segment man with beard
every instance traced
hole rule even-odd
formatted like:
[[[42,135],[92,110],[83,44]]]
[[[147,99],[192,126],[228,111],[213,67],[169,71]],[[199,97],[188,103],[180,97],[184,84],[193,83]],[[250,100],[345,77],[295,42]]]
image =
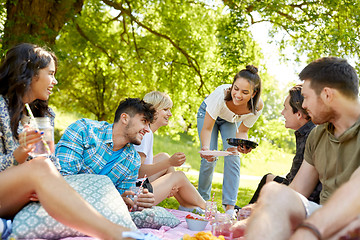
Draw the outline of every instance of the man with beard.
[[[138,177],[138,173],[141,163],[140,157],[133,145],[139,145],[145,133],[149,132],[149,124],[152,122],[155,111],[151,105],[137,98],[127,98],[121,102],[116,111],[113,125],[104,121],[96,121],[88,119],[81,119],[70,125],[66,130],[56,147],[55,155],[59,159],[61,167],[61,173],[64,175],[73,175],[82,173],[107,175],[112,181],[117,189],[124,199],[125,203],[130,207],[135,204],[125,196],[132,194],[129,190],[135,183]],[[153,194],[144,189],[142,194],[138,195],[137,208],[140,210],[144,208],[152,207],[154,203],[154,198]]]
[[[304,160],[297,174],[289,187],[272,182],[265,185],[261,191],[257,206],[252,213],[246,225],[241,221],[237,222],[232,228],[235,237],[245,234],[246,240],[261,239],[275,240],[288,239],[327,239],[356,219],[360,212],[359,198],[360,194],[358,188],[360,157],[360,104],[358,97],[359,80],[354,68],[348,64],[346,60],[333,57],[327,57],[316,60],[304,68],[300,74],[300,79],[304,81],[302,92],[304,99],[302,106],[308,113],[314,123],[320,125],[313,129],[308,138],[305,149]],[[320,196],[320,202],[324,207],[306,199],[312,191],[319,180],[323,186]]]

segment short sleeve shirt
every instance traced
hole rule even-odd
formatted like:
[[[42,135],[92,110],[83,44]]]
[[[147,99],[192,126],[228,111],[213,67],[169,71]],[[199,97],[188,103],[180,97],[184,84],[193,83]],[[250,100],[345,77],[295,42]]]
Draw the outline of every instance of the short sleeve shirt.
[[[254,114],[255,113],[250,113],[241,115],[237,115],[228,108],[224,99],[227,91],[231,86],[231,84],[225,84],[218,87],[204,100],[207,106],[206,110],[213,119],[215,120],[219,117],[229,122],[235,123],[236,122],[242,122],[246,127],[251,128],[255,123],[261,114],[262,113],[262,109],[258,111]]]
[[[305,153],[304,157],[307,162],[315,167],[319,175],[319,179],[323,186],[320,196],[320,203],[324,204],[328,198],[332,195],[334,191],[344,183],[348,181],[353,172],[360,166],[360,136],[359,132],[360,128],[360,118],[357,122],[337,138],[333,135],[334,128],[332,124],[328,123],[320,125],[313,129],[309,135],[307,142],[306,141]]]
[[[153,133],[150,129],[150,132],[146,133],[144,136],[140,145],[134,145],[136,151],[144,153],[146,157],[144,163],[145,164],[153,164]]]

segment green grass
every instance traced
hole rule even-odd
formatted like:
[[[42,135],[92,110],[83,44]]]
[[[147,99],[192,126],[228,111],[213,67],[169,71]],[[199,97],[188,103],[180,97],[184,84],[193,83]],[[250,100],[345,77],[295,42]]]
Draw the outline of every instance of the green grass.
[[[265,173],[272,172],[278,175],[283,175],[287,173],[291,166],[293,154],[286,153],[267,142],[265,141],[260,142],[259,146],[250,153],[241,156],[241,174],[257,176],[263,176]],[[186,163],[191,166],[192,169],[199,171],[201,162],[200,156],[198,152],[200,150],[200,146],[192,141],[190,136],[184,134],[180,134],[180,141],[177,141],[168,136],[160,136],[154,133],[154,154],[161,152],[166,152],[171,155],[177,152],[184,152],[186,156]],[[223,168],[224,158],[220,156],[215,169],[216,172],[223,173]]]
[[[290,170],[293,154],[286,153],[267,142],[264,141],[259,143],[259,147],[255,149],[249,154],[241,156],[241,174],[244,175],[258,176],[260,178],[266,173],[271,172],[277,175],[285,175]],[[166,152],[171,155],[176,152],[184,152],[186,155],[186,164],[190,165],[192,170],[199,171],[201,159],[198,152],[200,147],[191,140],[191,137],[184,134],[180,134],[180,141],[174,140],[168,136],[160,136],[154,133],[154,154],[161,152]],[[246,205],[250,200],[259,182],[259,179],[245,179],[247,180],[241,179],[240,184],[237,201],[237,205],[242,206]],[[222,210],[221,204],[222,190],[222,178],[214,178],[213,180],[212,191],[215,192],[215,200],[218,205],[218,209]],[[173,208],[177,208],[179,204],[177,202],[174,198],[170,198],[163,201],[160,205],[164,207]],[[215,172],[223,173],[223,166],[224,158],[220,157],[215,168]],[[191,175],[187,174],[188,177],[192,184],[197,187],[198,176]]]

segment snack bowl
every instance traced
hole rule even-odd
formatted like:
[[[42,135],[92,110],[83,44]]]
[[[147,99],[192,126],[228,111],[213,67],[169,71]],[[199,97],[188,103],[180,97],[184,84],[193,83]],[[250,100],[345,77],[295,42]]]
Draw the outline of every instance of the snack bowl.
[[[227,141],[229,145],[236,146],[240,146],[242,145],[246,147],[246,148],[250,148],[255,149],[258,145],[258,143],[257,143],[249,140],[237,138],[228,138]]]
[[[192,230],[193,231],[203,231],[207,225],[209,221],[204,219],[192,218],[186,218],[187,226],[188,224],[188,229]]]

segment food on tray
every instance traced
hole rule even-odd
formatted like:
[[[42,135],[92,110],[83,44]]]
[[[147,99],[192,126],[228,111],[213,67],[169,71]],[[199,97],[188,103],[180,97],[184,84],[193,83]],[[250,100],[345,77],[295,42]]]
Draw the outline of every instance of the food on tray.
[[[249,140],[237,138],[228,138],[227,141],[229,145],[236,146],[246,146],[244,147],[255,149],[258,145],[258,143],[257,143]]]
[[[225,239],[222,235],[218,237],[214,236],[211,232],[202,232],[204,231],[196,233],[192,238],[189,234],[185,234],[183,237],[183,240],[225,240]]]

